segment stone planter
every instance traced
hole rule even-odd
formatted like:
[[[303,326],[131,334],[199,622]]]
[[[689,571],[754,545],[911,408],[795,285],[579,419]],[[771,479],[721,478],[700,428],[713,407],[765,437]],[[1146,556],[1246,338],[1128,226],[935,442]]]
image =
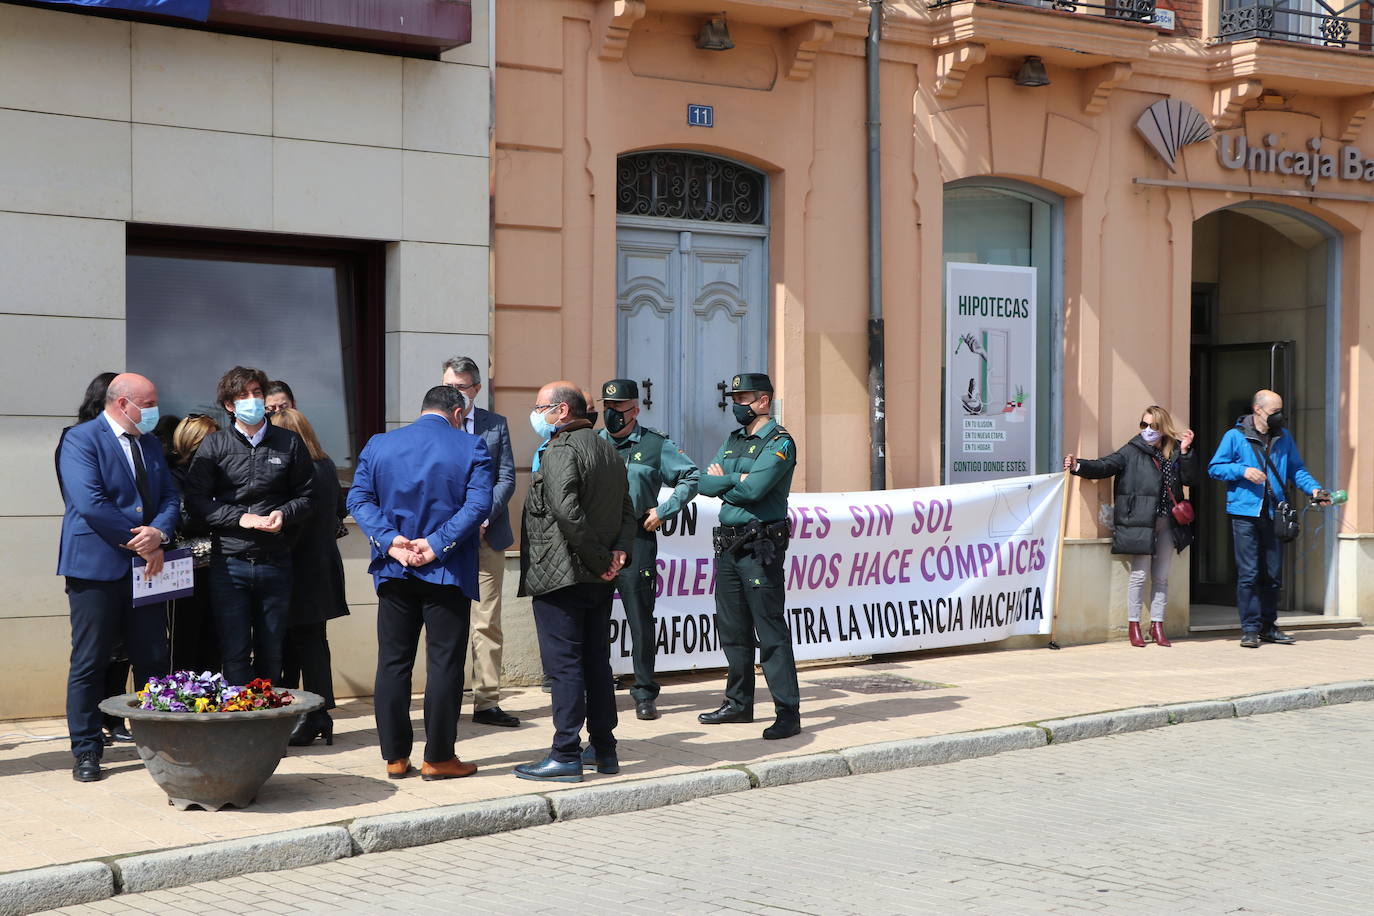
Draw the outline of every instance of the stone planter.
[[[264,782],[272,775],[287,750],[289,737],[300,716],[323,707],[323,698],[313,693],[293,689],[294,703],[284,708],[225,713],[183,713],[139,709],[136,693],[107,698],[99,706],[104,713],[129,720],[134,743],[150,775],[180,811],[194,805],[213,811],[230,804],[241,809],[252,803]]]

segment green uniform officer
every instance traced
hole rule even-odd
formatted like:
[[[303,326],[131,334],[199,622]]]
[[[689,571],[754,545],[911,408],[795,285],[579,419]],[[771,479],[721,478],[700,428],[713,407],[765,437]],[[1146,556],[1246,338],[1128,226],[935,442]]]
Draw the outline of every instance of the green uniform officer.
[[[734,417],[742,427],[729,435],[699,483],[702,495],[721,497],[720,525],[714,531],[716,566],[715,597],[718,635],[728,663],[725,700],[717,710],[699,715],[701,724],[753,722],[755,645],[774,704],[776,721],[762,732],[765,739],[787,738],[800,733],[799,690],[793,650],[785,609],[784,557],[788,540],[787,503],[796,462],[796,447],[791,435],[770,416],[774,390],[767,374],[743,372],[733,378],[731,389]]]
[[[602,386],[605,428],[599,433],[616,447],[627,466],[631,500],[638,524],[632,557],[618,575],[617,584],[631,636],[634,679],[631,694],[636,704],[636,718],[647,720],[660,718],[655,704],[660,688],[654,676],[657,639],[654,614],[657,548],[656,532],[665,520],[674,516],[698,494],[699,469],[664,433],[638,424],[639,394],[635,380],[613,378]],[[658,500],[660,490],[667,485],[674,491],[662,504]]]

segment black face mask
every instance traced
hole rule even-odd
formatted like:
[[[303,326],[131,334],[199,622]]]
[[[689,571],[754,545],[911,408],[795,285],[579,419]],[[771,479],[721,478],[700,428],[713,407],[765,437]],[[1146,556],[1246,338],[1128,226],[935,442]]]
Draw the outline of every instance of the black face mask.
[[[605,416],[605,427],[609,433],[614,434],[621,432],[628,423],[624,412],[608,407],[604,410]]]
[[[1281,409],[1269,415],[1266,421],[1268,430],[1272,434],[1277,434],[1285,428],[1287,419]]]
[[[588,410],[586,414],[586,418],[594,428],[596,424],[599,414],[597,411]]]

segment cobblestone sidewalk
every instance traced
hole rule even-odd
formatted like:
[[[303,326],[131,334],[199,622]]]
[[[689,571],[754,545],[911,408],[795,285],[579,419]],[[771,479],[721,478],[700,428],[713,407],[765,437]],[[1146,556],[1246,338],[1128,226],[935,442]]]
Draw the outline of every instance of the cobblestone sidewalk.
[[[1369,842],[1374,796],[1332,770],[1357,775],[1374,752],[1374,702],[1213,721],[964,761],[691,801],[682,805],[358,857],[290,871],[257,874],[113,899],[59,911],[69,916],[134,913],[405,913],[486,914],[590,913],[657,914],[1087,913],[1268,914],[1327,916],[1370,912]]]
[[[722,678],[717,674],[666,678],[659,721],[636,721],[627,694],[621,693],[621,777],[588,776],[589,783],[681,773],[719,765],[816,752],[907,737],[927,736],[1147,704],[1171,703],[1370,677],[1374,629],[1303,631],[1298,644],[1241,651],[1233,638],[1179,640],[1172,649],[1134,649],[1124,642],[1050,650],[931,654],[904,660],[803,670],[804,734],[797,739],[771,743],[760,739],[762,724],[702,728],[694,716],[718,704]],[[338,710],[335,746],[294,750],[248,810],[176,812],[148,777],[131,746],[107,752],[108,778],[96,784],[77,784],[70,777],[71,757],[65,740],[33,740],[65,733],[60,719],[0,723],[0,872],[348,821],[353,818],[529,793],[534,786],[511,775],[512,765],[543,756],[551,735],[547,696],[535,689],[514,692],[501,706],[526,721],[518,730],[473,726],[465,713],[459,736],[459,755],[479,765],[475,778],[442,782],[384,779],[369,704],[351,701]],[[828,678],[881,673],[951,685],[935,690],[867,694],[818,684]]]

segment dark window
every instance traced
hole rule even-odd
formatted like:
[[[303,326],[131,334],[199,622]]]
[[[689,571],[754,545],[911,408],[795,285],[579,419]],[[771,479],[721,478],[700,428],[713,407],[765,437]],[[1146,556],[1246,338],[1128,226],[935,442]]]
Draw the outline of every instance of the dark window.
[[[729,161],[707,156],[674,152],[649,152],[621,156],[618,161],[617,213],[630,215],[752,225],[764,223],[765,177],[761,173]]]
[[[183,416],[191,412],[209,414],[224,423],[227,418],[215,400],[216,384],[223,372],[235,365],[253,366],[291,385],[299,409],[308,417],[324,447],[342,471],[348,471],[366,438],[382,430],[382,273],[384,258],[381,244],[293,238],[283,243],[245,234],[179,233],[133,229],[129,233],[127,265],[127,366],[157,384],[162,413]]]

